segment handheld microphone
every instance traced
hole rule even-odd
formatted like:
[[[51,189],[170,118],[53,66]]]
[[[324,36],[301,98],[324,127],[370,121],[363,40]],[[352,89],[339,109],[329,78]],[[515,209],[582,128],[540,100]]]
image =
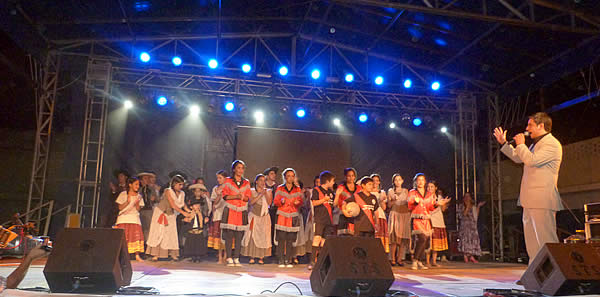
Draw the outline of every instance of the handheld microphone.
[[[508,141],[508,144],[513,145],[515,144],[515,140],[514,139],[510,139],[512,140]],[[524,136],[528,136],[531,134],[527,131],[523,132]]]

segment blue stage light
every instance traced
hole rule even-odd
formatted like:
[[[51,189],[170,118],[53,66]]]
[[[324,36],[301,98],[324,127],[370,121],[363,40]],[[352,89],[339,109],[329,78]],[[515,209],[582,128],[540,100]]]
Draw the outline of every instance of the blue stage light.
[[[440,86],[440,83],[437,81],[433,82],[431,85],[431,89],[435,91],[439,90]]]
[[[229,112],[234,110],[235,106],[236,105],[232,102],[226,102],[225,105],[225,110]]]
[[[150,53],[144,52],[142,52],[139,57],[141,61],[145,63],[149,62],[151,58],[149,54]]]
[[[182,63],[182,59],[180,57],[176,56],[172,58],[172,64],[175,66],[180,66]]]
[[[250,64],[243,64],[242,67],[242,71],[245,73],[249,73],[251,71],[251,67]]]
[[[306,112],[303,108],[299,108],[296,113],[296,114],[298,118],[301,118],[305,117],[306,113]]]
[[[376,85],[382,85],[384,80],[382,76],[377,76],[374,81]]]
[[[320,71],[318,69],[314,69],[311,73],[311,77],[316,80],[317,79],[319,79],[320,75]]]
[[[159,98],[158,96],[156,103],[157,101],[157,104],[161,106],[165,106],[168,102],[166,97],[164,96],[160,96]]]
[[[403,84],[406,89],[407,87],[407,89],[412,87],[412,81],[410,79],[406,79],[404,82],[404,84]]]
[[[279,74],[282,76],[286,76],[288,73],[288,68],[285,66],[281,66],[279,69]]]
[[[353,82],[354,78],[354,75],[352,74],[346,74],[345,77],[345,81],[349,83],[352,82]]]
[[[412,122],[414,126],[418,127],[419,126],[422,124],[422,119],[418,117],[415,117]]]
[[[368,119],[368,118],[367,114],[363,113],[361,113],[358,118],[361,123],[365,123]]]
[[[216,59],[210,59],[208,63],[209,67],[212,69],[214,69],[218,67],[218,63]]]

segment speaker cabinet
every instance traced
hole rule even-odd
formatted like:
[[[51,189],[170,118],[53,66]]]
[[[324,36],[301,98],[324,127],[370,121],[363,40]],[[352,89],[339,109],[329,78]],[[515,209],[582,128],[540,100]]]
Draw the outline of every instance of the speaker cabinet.
[[[132,277],[132,270],[123,229],[106,229],[102,228],[92,229],[66,228],[59,233],[53,245],[53,250],[49,256],[44,270],[44,274],[51,291],[63,293],[114,293],[119,287],[129,285]]]
[[[526,290],[536,291],[548,295],[595,295],[600,294],[600,258],[595,248],[591,245],[582,243],[578,244],[547,243],[539,252],[520,279]]]
[[[310,283],[313,292],[321,296],[384,296],[394,281],[394,275],[380,240],[375,238],[353,237],[328,237],[318,257],[317,262],[310,275]]]

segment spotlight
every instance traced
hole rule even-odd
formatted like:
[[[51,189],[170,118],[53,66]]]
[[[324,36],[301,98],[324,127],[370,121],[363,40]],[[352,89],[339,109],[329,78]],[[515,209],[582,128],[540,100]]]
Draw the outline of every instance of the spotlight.
[[[296,113],[296,114],[298,118],[301,118],[305,117],[306,113],[306,112],[303,108],[299,108]]]
[[[410,89],[412,85],[412,81],[410,79],[406,79],[404,82],[404,87],[408,89],[409,87]]]
[[[124,104],[125,109],[131,109],[133,106],[133,102],[130,100],[126,100],[125,99]]]
[[[214,69],[218,67],[218,63],[216,59],[210,59],[208,63],[209,67],[212,69]]]
[[[401,116],[401,123],[406,126],[411,122],[411,115],[407,113],[403,113]]]
[[[361,113],[358,118],[361,123],[365,123],[368,119],[368,117],[366,113]]]
[[[259,124],[264,122],[264,114],[263,112],[259,110],[260,111],[255,111],[254,113],[254,117],[256,122],[259,123]]]
[[[175,66],[180,66],[182,63],[182,59],[180,57],[176,56],[172,58],[172,64]]]
[[[345,77],[345,81],[349,83],[353,82],[354,78],[354,75],[352,74],[346,74]]]
[[[242,67],[242,71],[245,73],[249,73],[251,71],[251,67],[250,64],[243,64]]]
[[[149,54],[150,53],[144,52],[142,52],[139,57],[141,61],[145,63],[149,62],[151,58]]]
[[[431,85],[431,89],[435,91],[439,90],[440,86],[440,83],[437,81],[433,82]]]
[[[444,127],[441,127],[440,131],[443,133],[447,133],[448,131],[447,127],[443,126]]]
[[[421,125],[422,123],[422,119],[419,117],[415,117],[412,121],[413,125],[417,127]]]
[[[340,127],[341,125],[341,120],[338,118],[334,118],[333,121],[333,125],[337,127]]]
[[[374,81],[376,85],[382,85],[384,80],[382,76],[377,76]]]
[[[390,130],[391,129],[395,129],[396,128],[396,124],[393,122],[392,121],[389,125]]]
[[[314,69],[311,73],[311,77],[316,80],[317,79],[319,79],[320,75],[320,71],[318,69]]]
[[[224,108],[225,106],[225,110],[229,112],[233,111],[235,107],[235,104],[232,102],[226,102]]]
[[[279,74],[282,76],[286,76],[288,73],[288,68],[285,66],[281,66],[279,69]]]
[[[197,105],[192,105],[189,109],[191,115],[194,116],[198,116],[200,113],[200,107]]]
[[[167,103],[168,102],[166,97],[164,96],[159,96],[161,97],[157,98],[157,101],[156,101],[159,106],[165,106]]]

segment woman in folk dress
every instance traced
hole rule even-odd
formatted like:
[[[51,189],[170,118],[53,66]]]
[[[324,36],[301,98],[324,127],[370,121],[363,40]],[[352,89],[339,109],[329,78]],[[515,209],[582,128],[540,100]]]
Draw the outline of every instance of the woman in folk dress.
[[[251,189],[252,193],[250,204],[251,208],[248,215],[249,227],[245,233],[242,242],[242,255],[250,257],[249,265],[257,263],[263,265],[265,257],[271,256],[271,249],[272,245],[271,236],[271,219],[269,213],[269,207],[272,201],[272,191],[266,187],[265,175],[259,173],[254,179],[255,187]]]
[[[183,190],[184,182],[184,178],[179,175],[175,175],[171,180],[170,187],[164,190],[162,200],[154,209],[147,244],[146,254],[153,255],[152,261],[156,261],[160,258],[168,258],[169,256],[175,261],[179,259],[179,245],[176,219],[179,213],[188,218],[192,218],[193,214],[187,212],[183,209],[185,202],[185,194]]]

